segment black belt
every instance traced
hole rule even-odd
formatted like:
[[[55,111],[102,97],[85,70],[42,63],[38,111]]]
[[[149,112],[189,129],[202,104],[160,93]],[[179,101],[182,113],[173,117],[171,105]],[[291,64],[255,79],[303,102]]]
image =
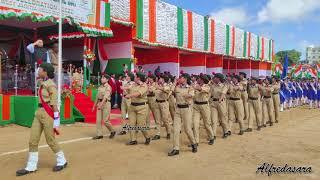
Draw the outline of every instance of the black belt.
[[[189,108],[189,105],[185,104],[187,105],[182,105],[178,104],[177,107],[180,108]]]
[[[157,103],[162,103],[166,102],[166,100],[156,100]]]
[[[155,95],[147,95],[147,97],[155,97]]]
[[[229,98],[229,100],[231,100],[236,101],[241,99],[239,98]]]
[[[131,105],[134,106],[140,106],[148,104],[146,102],[140,103],[133,103],[132,101]]]
[[[258,98],[250,97],[248,98],[251,100],[258,100]]]
[[[195,101],[194,104],[201,105],[209,104],[208,103],[208,101],[202,102]]]
[[[219,99],[211,97],[213,101],[219,101]]]
[[[98,102],[102,102],[104,100],[102,99],[98,99]],[[109,100],[105,101],[108,102],[112,102]]]
[[[278,95],[280,93],[271,93],[274,95]]]
[[[263,98],[267,99],[271,98],[271,96],[263,96]]]

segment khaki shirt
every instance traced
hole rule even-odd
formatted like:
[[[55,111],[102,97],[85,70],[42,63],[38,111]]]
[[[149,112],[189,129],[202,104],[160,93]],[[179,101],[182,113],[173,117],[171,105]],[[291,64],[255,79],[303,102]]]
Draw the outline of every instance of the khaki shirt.
[[[247,90],[248,82],[246,79],[244,79],[239,82],[242,87],[243,87],[243,91],[246,91]]]
[[[210,89],[211,95],[212,98],[217,99],[221,98],[222,95],[226,95],[226,94],[228,90],[228,85],[222,84],[224,83],[221,83],[217,84],[212,84]]]
[[[41,91],[42,97],[45,103],[46,101],[50,106],[58,105],[57,99],[58,95],[57,92],[57,88],[55,84],[52,79],[48,79],[48,80],[40,82],[40,86],[42,86]]]
[[[238,84],[230,84],[229,89],[231,99],[232,98],[241,98],[241,93],[243,92],[241,92],[243,89],[243,84],[242,86],[239,82]]]
[[[155,96],[156,94],[156,99],[159,100],[168,100],[168,99],[170,95],[171,89],[170,85],[165,83],[166,84],[160,85],[156,85]],[[163,89],[158,89],[161,88],[162,88],[163,86]]]
[[[123,81],[122,86],[122,87],[129,88],[135,83],[131,81],[127,82],[129,81]],[[127,95],[129,90],[123,90],[123,95]]]
[[[176,99],[176,104],[181,105],[186,105],[186,104],[190,105],[192,102],[192,100],[194,96],[195,95],[194,90],[191,86],[187,85],[182,86],[178,85],[180,86],[176,86],[174,93],[175,93]],[[188,95],[192,96],[191,98],[187,98],[184,96]]]
[[[273,91],[273,85],[266,85],[262,87],[262,91],[261,92],[262,96],[271,96]]]
[[[147,102],[147,92],[148,88],[146,84],[144,83],[139,84],[135,83],[134,83],[129,90],[129,94],[137,93],[137,92],[141,95],[137,96],[139,97],[131,98],[131,102],[134,103],[143,103]]]
[[[210,86],[207,84],[205,84],[201,86],[201,90],[195,89],[195,93],[194,100],[197,102],[205,102],[209,101],[210,97]]]
[[[251,85],[249,85],[248,96],[248,97],[255,98],[260,98],[260,92],[261,86],[257,84],[255,86]]]
[[[105,85],[101,85],[99,86],[96,98],[96,102],[97,104],[98,100],[102,100],[100,101],[104,100],[106,103],[106,101],[110,101],[110,97],[111,97],[112,90],[111,86],[107,83],[103,84]]]
[[[153,84],[149,84],[148,87],[148,95],[155,95],[156,89],[157,84],[155,83],[151,83]]]
[[[279,93],[280,91],[280,87],[281,89],[280,84],[280,83],[275,82],[277,83],[273,84],[273,93]]]

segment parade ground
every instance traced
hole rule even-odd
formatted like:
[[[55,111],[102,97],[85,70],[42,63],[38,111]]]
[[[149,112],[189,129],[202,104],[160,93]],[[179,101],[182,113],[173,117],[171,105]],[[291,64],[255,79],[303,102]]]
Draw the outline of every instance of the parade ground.
[[[58,137],[69,164],[66,170],[58,173],[52,172],[52,168],[55,164],[55,156],[47,146],[43,135],[42,137],[39,150],[39,163],[37,172],[23,177],[15,177],[15,170],[24,167],[28,156],[27,152],[30,129],[14,125],[0,128],[0,155],[1,179],[6,180],[16,179],[27,180],[59,179],[64,180],[122,180],[157,179],[161,180],[172,179],[190,180],[199,179],[269,179],[320,179],[320,146],[319,142],[320,132],[320,110],[311,110],[306,107],[299,107],[281,113],[280,123],[272,127],[268,127],[259,132],[255,130],[242,136],[235,134],[223,140],[220,130],[214,146],[206,145],[206,134],[203,128],[201,134],[201,141],[198,152],[194,155],[187,146],[187,137],[183,133],[182,140],[182,148],[179,156],[169,158],[167,154],[173,144],[164,138],[157,141],[152,141],[150,146],[143,145],[144,140],[139,132],[139,146],[128,146],[124,144],[129,140],[129,135],[117,136],[112,140],[105,138],[101,140],[94,141],[90,138],[95,135],[95,125],[79,123],[60,127],[62,134]],[[264,163],[274,164],[274,166],[283,166],[287,164],[291,166],[311,166],[313,172],[309,174],[274,174],[269,177],[265,174],[256,174],[257,168]],[[239,128],[236,123],[233,128]],[[114,114],[112,118],[119,116]]]

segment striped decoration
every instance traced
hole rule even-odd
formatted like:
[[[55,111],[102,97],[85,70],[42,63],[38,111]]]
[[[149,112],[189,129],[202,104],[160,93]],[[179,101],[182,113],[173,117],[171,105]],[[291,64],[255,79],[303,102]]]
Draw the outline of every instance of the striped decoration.
[[[215,52],[215,21],[211,19],[210,19],[209,23],[210,21],[209,29],[210,27],[209,32],[211,33],[209,33],[210,35],[209,40],[210,50],[211,52]]]
[[[187,12],[188,26],[188,43],[187,47],[190,49],[192,49],[193,45],[193,15],[191,11],[189,11]]]
[[[108,0],[97,0],[96,3],[96,11],[95,24],[96,26],[105,27],[110,27],[110,3],[109,5]]]
[[[209,21],[208,17],[204,17],[204,50],[207,51],[208,51],[209,47]]]

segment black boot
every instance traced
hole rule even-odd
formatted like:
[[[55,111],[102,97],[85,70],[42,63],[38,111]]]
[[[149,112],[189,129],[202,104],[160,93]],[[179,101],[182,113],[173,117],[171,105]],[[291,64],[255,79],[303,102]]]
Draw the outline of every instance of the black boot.
[[[175,150],[173,149],[172,151],[168,153],[168,156],[172,156],[179,155],[179,150]]]
[[[112,131],[109,137],[110,139],[114,138],[114,137],[116,133],[114,130],[113,133]]]
[[[23,169],[19,169],[21,170],[16,171],[16,176],[22,176],[32,173],[37,172],[35,171],[30,171]]]
[[[137,141],[131,141],[126,144],[128,145],[137,145]]]
[[[188,147],[192,147],[192,144],[189,144]],[[198,145],[200,144],[196,143],[197,146],[200,146]]]
[[[270,126],[273,126],[273,122],[270,122]]]
[[[258,126],[257,130],[260,131],[262,126]]]
[[[227,132],[228,136],[231,136],[231,131],[229,131]]]
[[[126,131],[122,131],[117,134],[119,135],[124,135],[128,133]]]
[[[170,139],[170,134],[167,134],[167,137],[165,138]]]
[[[96,140],[101,139],[104,137],[102,136],[96,136],[92,138],[92,140]]]
[[[151,141],[151,138],[146,138],[145,145],[149,145]]]
[[[239,135],[243,135],[244,133],[244,131],[242,130],[240,130]]]
[[[197,152],[197,146],[199,145],[195,144],[192,144],[192,152],[195,153]]]
[[[159,140],[161,138],[160,135],[156,135],[151,139],[154,140]]]
[[[208,143],[208,145],[213,145],[215,140],[215,138],[211,139],[210,139]]]
[[[249,129],[245,130],[245,132],[252,132],[252,128],[247,128]]]
[[[66,168],[68,164],[67,161],[64,165],[60,166],[55,166],[53,169],[54,172],[57,172],[62,170]]]
[[[221,138],[227,138],[228,137],[228,133],[224,133],[223,137]]]
[[[263,127],[267,127],[265,123],[263,126]]]
[[[278,120],[276,120],[275,123],[278,123]]]

